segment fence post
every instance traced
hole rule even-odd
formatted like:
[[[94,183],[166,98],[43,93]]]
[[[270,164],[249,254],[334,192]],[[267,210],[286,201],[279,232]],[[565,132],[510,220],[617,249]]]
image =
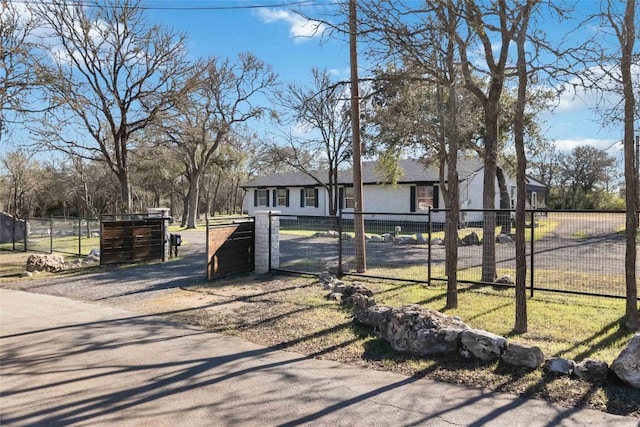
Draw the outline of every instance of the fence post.
[[[343,261],[343,250],[342,243],[343,245],[342,234],[342,211],[340,208],[339,212],[338,221],[337,227],[338,226],[338,253],[338,262],[337,277],[340,278],[344,275],[342,267]]]
[[[81,225],[81,218],[78,218],[78,256],[80,256],[82,255],[81,248],[82,232]]]
[[[50,253],[53,253],[53,237],[54,233],[53,228],[53,219],[50,215],[49,229],[50,241]],[[25,241],[26,243],[26,240]]]
[[[271,271],[272,267],[272,213],[273,212],[269,211],[268,216],[268,271]]]
[[[255,271],[259,274],[267,273],[272,269],[279,269],[279,211],[256,211],[254,224],[255,226]]]
[[[432,219],[431,211],[432,207],[429,205],[427,213],[428,219],[427,217],[428,235],[428,246],[427,269],[427,284],[431,286],[431,278],[432,270],[431,272],[432,250],[432,226],[431,217]]]
[[[530,254],[530,297],[533,298],[534,294],[534,271],[535,267],[534,260],[534,256],[535,246],[534,241],[535,233],[534,212],[535,211],[531,210],[531,231]]]

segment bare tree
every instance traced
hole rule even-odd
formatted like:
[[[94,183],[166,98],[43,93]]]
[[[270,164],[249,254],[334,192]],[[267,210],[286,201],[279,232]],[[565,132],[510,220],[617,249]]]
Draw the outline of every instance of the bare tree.
[[[119,180],[121,192],[119,208],[132,211],[132,199],[129,152],[136,142],[136,137],[160,114],[172,107],[184,84],[184,78],[191,66],[185,59],[184,37],[160,25],[148,25],[137,0],[108,0],[89,6],[66,0],[52,0],[37,4],[37,9],[44,22],[48,35],[47,41],[51,43],[49,61],[43,64],[42,72],[47,76],[47,87],[51,102],[62,106],[45,115],[37,130],[41,133],[41,142],[45,147],[92,160],[104,161]]]
[[[326,188],[329,196],[329,215],[336,216],[338,207],[338,170],[351,160],[351,129],[350,108],[346,84],[332,81],[328,71],[315,68],[311,70],[313,82],[309,87],[290,83],[279,98],[287,117],[286,124],[297,126],[298,130],[295,135],[289,133],[284,137],[285,143],[271,143],[270,151],[275,161],[282,162],[314,179],[318,185]]]
[[[27,96],[39,83],[35,69],[32,65],[33,57],[36,53],[35,44],[35,33],[40,24],[36,15],[32,13],[28,4],[12,2],[5,0],[0,0],[0,142],[6,133],[9,122],[16,119],[16,115],[30,109],[27,105]]]
[[[31,202],[36,180],[36,170],[40,168],[33,159],[33,154],[19,148],[18,150],[8,153],[3,157],[0,160],[8,174],[9,193],[8,208],[10,213],[17,217],[31,216],[33,209]]]
[[[603,120],[623,125],[623,140],[626,211],[625,230],[626,241],[625,264],[626,299],[625,323],[628,329],[636,330],[640,329],[640,319],[637,302],[637,279],[636,275],[637,253],[638,205],[638,171],[639,165],[635,164],[637,156],[634,138],[634,124],[637,117],[637,87],[634,88],[634,77],[632,68],[640,66],[636,44],[638,37],[636,0],[629,0],[622,2],[604,0],[601,4],[601,12],[594,19],[600,24],[602,43],[595,48],[593,58],[596,66],[589,69],[588,77],[589,87],[597,89],[603,94],[617,93],[618,104],[610,105],[602,102],[599,109],[603,113]],[[607,44],[611,40],[616,48],[609,49]]]
[[[253,119],[261,117],[268,109],[263,104],[264,96],[276,87],[276,75],[268,64],[248,53],[239,55],[236,62],[214,58],[201,65],[191,78],[191,88],[175,106],[175,110],[166,116],[162,124],[163,132],[169,145],[178,155],[184,165],[184,174],[189,183],[186,206],[187,228],[196,228],[201,179],[220,146],[231,141],[235,129]]]

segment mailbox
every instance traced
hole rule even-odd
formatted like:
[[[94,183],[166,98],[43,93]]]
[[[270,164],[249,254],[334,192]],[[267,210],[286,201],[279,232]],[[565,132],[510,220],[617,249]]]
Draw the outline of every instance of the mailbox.
[[[173,246],[181,246],[181,235],[179,234],[170,234],[170,245]]]

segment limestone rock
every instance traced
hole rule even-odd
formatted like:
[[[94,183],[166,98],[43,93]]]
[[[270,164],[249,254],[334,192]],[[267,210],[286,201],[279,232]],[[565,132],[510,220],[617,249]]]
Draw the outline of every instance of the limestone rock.
[[[380,329],[380,327],[386,324],[389,315],[392,309],[389,307],[376,305],[368,308],[362,311],[357,312],[355,316],[356,320],[362,324],[368,326],[374,327],[376,329]]]
[[[417,244],[417,240],[414,238],[410,236],[402,236],[401,238],[400,236],[399,244],[406,245],[412,245]]]
[[[501,357],[502,360],[509,365],[526,367],[531,369],[535,369],[542,365],[544,361],[544,355],[540,347],[508,342],[505,350]]]
[[[40,271],[55,272],[63,270],[65,266],[65,262],[63,257],[59,255],[55,254],[33,254],[28,257],[25,269],[30,272],[36,271]]]
[[[462,322],[437,311],[415,305],[410,305],[392,309],[386,318],[387,322],[379,327],[379,335],[384,339],[396,350],[422,356],[430,354],[445,353],[458,350],[459,334],[469,327]]]
[[[513,242],[513,239],[508,235],[504,233],[499,233],[496,237],[496,242],[499,243],[509,243]]]
[[[356,293],[342,300],[341,303],[344,307],[353,308],[357,312],[364,310],[377,304],[374,298],[360,293]]]
[[[589,382],[598,382],[605,381],[608,377],[609,368],[607,363],[603,361],[592,359],[585,359],[574,366],[574,374],[581,380]]]
[[[640,333],[636,333],[628,344],[614,361],[611,366],[611,368],[618,377],[623,381],[635,388],[640,388]]]
[[[499,284],[508,284],[512,285],[516,283],[515,282],[512,276],[508,275],[506,275],[496,279],[494,283]]]
[[[575,367],[575,362],[570,359],[566,359],[558,357],[553,357],[555,358],[550,358],[545,361],[545,370],[548,372],[557,374],[570,375],[573,371]]]
[[[478,233],[473,232],[469,234],[460,239],[462,247],[463,246],[481,245],[480,244],[481,242],[477,234]]]
[[[462,347],[461,352],[465,357],[469,354],[483,361],[489,361],[494,360],[500,357],[506,345],[506,338],[482,330],[472,329],[468,329],[462,332],[461,341]]]

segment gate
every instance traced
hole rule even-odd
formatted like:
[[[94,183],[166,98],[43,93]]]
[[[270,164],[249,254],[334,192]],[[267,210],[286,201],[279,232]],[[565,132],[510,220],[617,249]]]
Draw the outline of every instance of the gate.
[[[212,223],[207,218],[207,276],[209,280],[240,273],[254,272],[255,266],[255,227],[254,218],[244,218],[240,220]]]
[[[166,232],[165,225],[168,218],[151,218],[143,214],[124,214],[122,215],[107,215],[102,217],[100,246],[101,252],[100,265],[156,260],[165,261],[165,236]]]

